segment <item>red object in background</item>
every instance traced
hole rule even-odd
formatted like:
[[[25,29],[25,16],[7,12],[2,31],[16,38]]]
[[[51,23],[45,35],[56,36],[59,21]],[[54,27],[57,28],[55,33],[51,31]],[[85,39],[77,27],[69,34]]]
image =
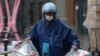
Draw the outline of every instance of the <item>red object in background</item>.
[[[76,9],[75,11],[76,4],[76,0],[70,0],[70,14],[69,12],[70,16],[70,20],[69,18],[70,23],[72,26],[76,26]]]
[[[5,38],[7,38],[9,31],[10,33],[11,27],[13,31],[17,40],[20,40],[20,38],[17,32],[16,22],[17,16],[18,11],[20,3],[20,0],[15,0],[14,3],[12,15],[11,15],[9,7],[8,0],[5,0],[6,9],[7,13],[8,22],[7,26],[8,25],[7,29],[7,33],[5,34]]]

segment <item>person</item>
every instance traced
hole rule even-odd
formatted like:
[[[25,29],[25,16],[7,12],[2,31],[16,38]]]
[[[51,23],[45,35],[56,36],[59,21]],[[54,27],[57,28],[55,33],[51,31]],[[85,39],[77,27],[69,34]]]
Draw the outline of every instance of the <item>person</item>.
[[[40,56],[43,56],[43,48],[48,48],[47,49],[47,50],[49,54],[46,56],[63,56],[69,51],[71,50],[69,49],[74,49],[72,50],[79,48],[80,46],[80,42],[78,38],[75,33],[72,32],[71,28],[66,25],[58,18],[57,18],[56,14],[57,12],[57,8],[55,4],[51,2],[47,2],[49,3],[44,4],[42,8],[43,17],[38,23],[33,26],[32,31],[29,38],[33,43],[34,44],[36,48],[39,53]],[[72,48],[72,46],[73,45],[76,47]],[[45,52],[46,49],[44,49]]]
[[[93,0],[88,0],[88,3],[87,8],[88,8],[87,12],[87,16],[84,22],[83,21],[83,26],[86,27],[87,30],[89,35],[89,46],[90,44],[89,49],[90,51],[95,54],[96,53],[97,55],[97,52],[99,56],[100,54],[100,14],[98,13],[99,11],[98,12],[99,9],[97,5],[96,6],[97,2],[100,2],[96,0],[95,1]],[[93,56],[94,56],[94,55],[93,54]]]

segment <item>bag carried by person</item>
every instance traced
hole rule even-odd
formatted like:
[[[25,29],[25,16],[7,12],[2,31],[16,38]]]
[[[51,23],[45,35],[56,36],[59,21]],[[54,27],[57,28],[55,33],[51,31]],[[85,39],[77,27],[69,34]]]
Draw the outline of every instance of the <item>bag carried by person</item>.
[[[72,50],[68,52],[65,56],[92,56],[88,51],[80,49],[79,49],[76,51]]]
[[[24,41],[16,45],[15,48],[16,49],[14,53],[13,51],[13,56],[39,56],[39,55],[35,47],[31,41],[29,39],[28,41]]]

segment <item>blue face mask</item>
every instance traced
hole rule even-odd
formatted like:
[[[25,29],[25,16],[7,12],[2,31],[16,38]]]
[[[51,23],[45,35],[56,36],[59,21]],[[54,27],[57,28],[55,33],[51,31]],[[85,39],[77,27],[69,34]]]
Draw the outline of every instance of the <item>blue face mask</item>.
[[[43,43],[42,55],[43,56],[49,56],[49,52],[50,44],[48,43]]]

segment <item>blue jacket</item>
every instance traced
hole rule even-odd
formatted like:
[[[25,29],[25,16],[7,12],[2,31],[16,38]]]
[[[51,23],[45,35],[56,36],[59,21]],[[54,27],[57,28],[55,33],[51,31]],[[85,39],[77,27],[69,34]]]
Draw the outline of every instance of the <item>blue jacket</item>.
[[[34,26],[30,36],[30,38],[37,49],[40,55],[41,56],[42,53],[43,43],[49,43],[50,45],[49,56],[63,56],[70,50],[73,43],[77,43],[78,45],[76,46],[79,46],[79,40],[75,34],[76,33],[73,33],[71,29],[63,24],[59,19],[55,19],[54,21],[50,22],[49,23],[42,19],[43,20],[41,20]]]

